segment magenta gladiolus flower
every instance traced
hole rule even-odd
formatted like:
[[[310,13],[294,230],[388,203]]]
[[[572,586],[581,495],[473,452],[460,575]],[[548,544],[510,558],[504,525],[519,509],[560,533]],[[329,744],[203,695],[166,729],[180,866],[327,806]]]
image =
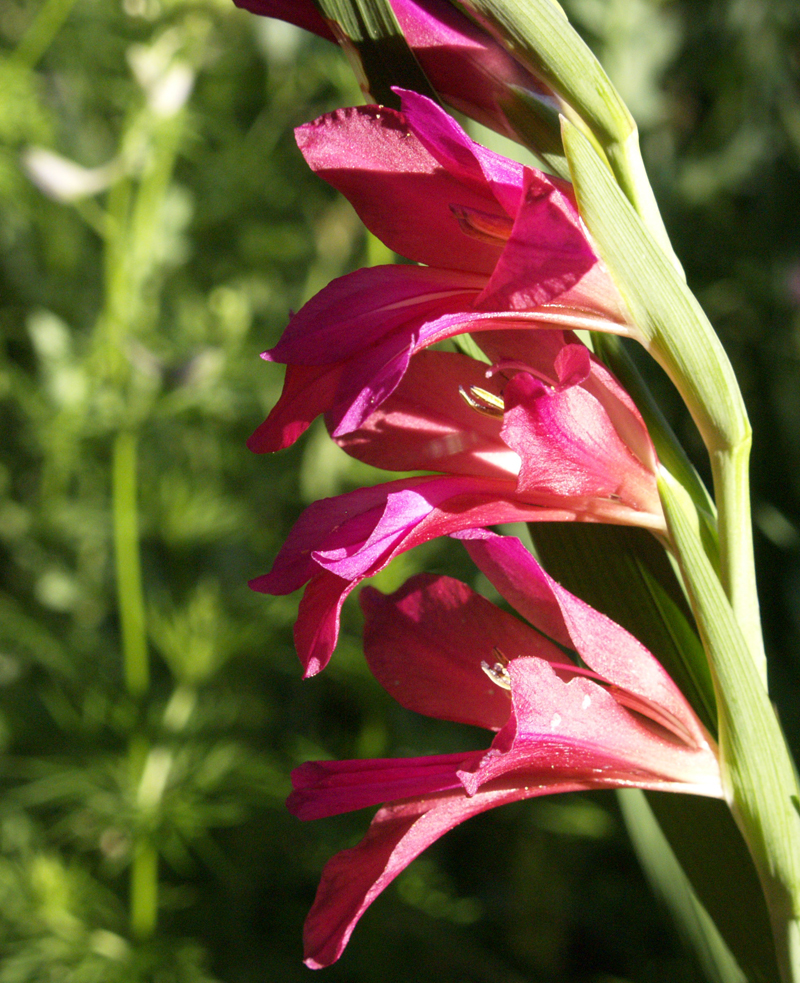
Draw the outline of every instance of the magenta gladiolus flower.
[[[431,84],[445,103],[491,128],[512,138],[517,136],[503,109],[516,88],[529,93],[558,112],[558,103],[553,94],[489,34],[445,0],[390,0],[393,10],[406,40]],[[331,41],[340,40],[346,47],[348,43],[338,26],[329,24],[321,15],[311,0],[233,0],[237,5],[257,14],[282,19]]]
[[[295,314],[279,343],[262,357],[288,365],[282,397],[266,422],[252,437],[249,446],[256,451],[273,451],[292,444],[318,413],[327,413],[335,436],[355,430],[401,382],[413,353],[454,335],[475,331],[584,328],[636,336],[618,292],[593,249],[578,214],[569,184],[501,157],[476,144],[434,102],[412,93],[402,92],[403,114],[375,106],[341,110],[298,129],[298,143],[312,168],[349,198],[367,227],[393,249],[423,266],[397,265],[365,269],[333,281]]]
[[[607,369],[569,332],[490,332],[474,335],[496,367],[456,353],[425,351],[415,354],[400,385],[357,430],[337,439],[346,452],[374,466],[403,471],[428,469],[440,475],[407,478],[314,503],[303,514],[281,550],[270,573],[250,582],[253,589],[273,594],[285,594],[307,584],[295,627],[295,644],[308,676],[326,665],[337,641],[340,610],[347,595],[359,582],[383,569],[396,555],[433,538],[483,526],[512,521],[599,521],[637,525],[662,533],[665,527],[655,480],[656,458],[646,430],[635,406]]]
[[[376,467],[399,471],[424,470],[513,480],[518,499],[570,509],[590,519],[639,525],[663,531],[663,519],[655,481],[656,457],[645,426],[634,404],[607,369],[571,333],[544,331],[533,335],[516,332],[492,332],[474,335],[474,340],[492,359],[492,366],[461,354],[434,351],[415,354],[399,387],[357,430],[335,439],[349,454]]]
[[[542,506],[517,500],[513,483],[497,479],[447,475],[405,479],[378,486],[363,488],[334,498],[317,501],[307,508],[291,531],[270,572],[249,582],[252,589],[270,594],[287,594],[306,584],[294,629],[295,645],[307,677],[315,674],[327,665],[338,638],[340,610],[347,596],[361,580],[380,571],[397,555],[436,537],[499,522],[548,520],[567,521],[577,516],[569,507]]]
[[[433,717],[484,727],[497,733],[489,750],[408,759],[309,762],[295,770],[289,807],[300,819],[315,819],[382,803],[362,843],[335,856],[326,867],[305,931],[306,965],[317,969],[338,959],[360,917],[382,890],[426,847],[463,820],[500,804],[556,792],[631,786],[723,797],[715,746],[684,697],[650,652],[619,626],[553,582],[517,540],[482,534],[465,542],[474,560],[504,597],[531,623],[526,625],[451,578],[419,575],[390,597],[366,588],[361,595],[366,618],[365,653],[374,676],[402,706]],[[572,662],[550,639],[579,654],[581,665]]]

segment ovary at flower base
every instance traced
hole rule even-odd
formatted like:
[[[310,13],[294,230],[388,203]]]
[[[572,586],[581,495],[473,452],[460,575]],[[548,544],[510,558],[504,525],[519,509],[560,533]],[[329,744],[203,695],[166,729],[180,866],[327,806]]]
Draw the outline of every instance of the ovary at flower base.
[[[273,451],[290,445],[319,413],[327,413],[335,436],[354,430],[397,388],[414,353],[457,334],[491,330],[586,329],[638,336],[619,294],[596,253],[578,214],[569,184],[488,151],[473,141],[436,104],[414,93],[403,92],[403,113],[372,106],[341,110],[297,129],[298,143],[312,169],[349,198],[367,227],[395,251],[421,265],[380,266],[361,270],[333,281],[294,315],[280,341],[264,358],[288,365],[283,395],[264,425],[256,431],[248,445],[256,452]]]
[[[604,366],[568,331],[489,331],[474,336],[492,362],[486,363],[454,352],[420,351],[413,357],[400,385],[358,429],[336,439],[348,453],[370,464],[391,470],[439,472],[395,481],[316,502],[305,511],[287,539],[269,573],[250,582],[253,589],[283,595],[306,585],[295,627],[295,645],[308,676],[324,668],[336,644],[341,607],[347,595],[362,580],[382,570],[396,555],[434,538],[484,526],[517,521],[596,521],[637,525],[663,534],[665,525],[656,486],[656,458],[644,424],[631,400]]]
[[[465,819],[506,802],[557,792],[628,786],[722,797],[716,746],[674,683],[648,650],[615,623],[557,585],[517,540],[480,533],[464,543],[485,575],[530,625],[501,610],[461,583],[446,577],[416,576],[391,597],[367,587],[361,594],[365,617],[365,653],[374,676],[404,707],[433,717],[475,725],[497,732],[489,750],[407,759],[310,762],[295,770],[289,808],[302,819],[314,819],[383,803],[362,843],[335,856],[327,865],[305,929],[305,961],[312,969],[328,965],[339,957],[361,915],[383,889],[426,847]],[[578,666],[550,639],[579,654]]]

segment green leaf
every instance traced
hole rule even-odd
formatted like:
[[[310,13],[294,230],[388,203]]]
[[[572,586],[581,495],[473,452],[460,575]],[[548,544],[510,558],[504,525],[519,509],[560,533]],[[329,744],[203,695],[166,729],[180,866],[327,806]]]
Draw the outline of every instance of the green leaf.
[[[354,69],[362,90],[379,104],[399,108],[399,99],[391,90],[392,85],[411,89],[436,100],[436,94],[413,53],[407,44],[393,11],[389,0],[315,0],[317,7],[332,26]]]
[[[726,804],[719,800],[700,797],[647,792],[645,796],[662,831],[700,901],[751,983],[777,983],[779,973],[772,942],[769,917],[756,871],[743,839]]]
[[[695,892],[651,808],[645,793],[638,789],[622,789],[617,791],[617,798],[630,836],[641,865],[654,892],[668,908],[685,942],[694,952],[708,979],[716,983],[746,983],[746,977],[710,916]],[[726,869],[719,880],[730,887],[729,873]],[[684,827],[682,839],[689,839],[688,827]],[[743,905],[736,905],[737,911],[743,911]]]

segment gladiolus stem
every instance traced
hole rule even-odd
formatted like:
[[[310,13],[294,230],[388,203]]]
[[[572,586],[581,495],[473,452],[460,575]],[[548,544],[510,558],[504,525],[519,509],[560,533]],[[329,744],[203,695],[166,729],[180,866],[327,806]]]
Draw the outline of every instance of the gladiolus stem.
[[[736,617],[699,539],[695,509],[682,488],[664,471],[659,486],[671,536],[676,547],[698,626],[709,658],[717,699],[724,790],[734,817],[749,848],[763,888],[771,919],[779,964],[785,983],[796,983],[800,978],[798,919],[800,915],[800,818],[797,807],[800,797],[794,767],[779,724]],[[746,451],[741,451],[740,468],[746,461]]]
[[[754,561],[748,470],[751,441],[749,434],[736,446],[710,454],[718,512],[721,580],[765,688],[767,684],[767,667],[761,627]]]

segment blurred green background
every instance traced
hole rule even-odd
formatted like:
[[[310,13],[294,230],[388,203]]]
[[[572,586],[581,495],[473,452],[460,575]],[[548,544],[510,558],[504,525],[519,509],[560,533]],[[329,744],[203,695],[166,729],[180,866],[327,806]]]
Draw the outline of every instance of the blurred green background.
[[[365,831],[367,812],[302,826],[283,809],[290,769],[307,758],[442,753],[487,745],[485,734],[412,716],[389,701],[362,666],[357,604],[347,605],[341,647],[325,674],[304,684],[290,638],[297,598],[271,598],[249,592],[246,580],[266,571],[293,521],[307,503],[375,479],[334,449],[317,426],[298,446],[273,458],[253,456],[243,445],[279,394],[282,372],[257,357],[279,337],[288,315],[331,278],[376,258],[349,206],[307,170],[292,140],[291,127],[360,97],[340,51],[291,28],[237,11],[227,0],[4,0],[0,6],[0,442],[0,983],[155,981],[302,981],[301,927],[325,859]],[[740,376],[755,432],[753,475],[760,583],[776,699],[793,745],[800,743],[800,90],[800,14],[796,0],[572,0],[566,8],[599,55],[641,125],[646,160],[679,255]],[[699,975],[639,873],[612,794],[551,798],[499,810],[458,828],[414,864],[366,915],[342,961],[323,975],[332,981],[523,983],[527,981],[689,981]],[[471,576],[453,543],[406,554],[380,578],[391,589],[420,568]],[[702,466],[699,442],[669,386],[653,378],[683,440]]]

